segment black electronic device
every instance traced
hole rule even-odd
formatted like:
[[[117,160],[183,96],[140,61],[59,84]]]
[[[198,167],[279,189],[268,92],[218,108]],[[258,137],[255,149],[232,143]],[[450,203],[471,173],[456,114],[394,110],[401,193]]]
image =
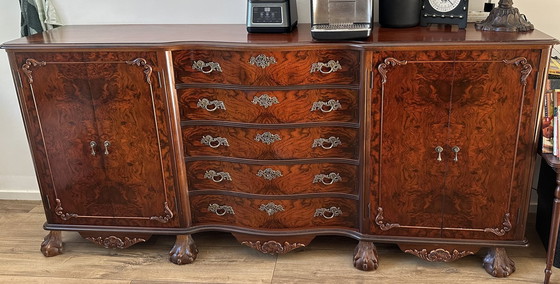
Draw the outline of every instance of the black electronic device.
[[[284,33],[292,31],[296,27],[298,19],[297,12],[296,0],[248,0],[247,5],[247,17],[246,21],[247,31],[251,33]]]
[[[457,25],[461,29],[465,29],[467,24],[468,6],[468,0],[423,0],[422,8],[420,18],[420,26],[426,26],[430,24],[444,24]]]

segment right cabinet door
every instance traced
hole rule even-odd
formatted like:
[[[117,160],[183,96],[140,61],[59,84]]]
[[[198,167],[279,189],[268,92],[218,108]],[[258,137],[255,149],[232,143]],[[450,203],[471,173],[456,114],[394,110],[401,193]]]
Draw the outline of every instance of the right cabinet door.
[[[530,190],[530,172],[534,147],[534,126],[536,119],[535,71],[540,59],[540,50],[504,50],[486,51],[457,51],[383,52],[373,54],[374,81],[372,95],[371,162],[371,229],[373,234],[406,236],[472,239],[522,240]]]

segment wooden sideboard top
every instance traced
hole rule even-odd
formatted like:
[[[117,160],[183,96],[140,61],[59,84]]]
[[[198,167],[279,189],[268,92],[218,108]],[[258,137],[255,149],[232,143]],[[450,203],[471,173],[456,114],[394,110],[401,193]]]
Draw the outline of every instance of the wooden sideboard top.
[[[279,44],[294,45],[305,45],[329,42],[314,40],[311,36],[309,24],[299,24],[295,31],[285,34],[268,34],[248,33],[244,24],[235,24],[219,25],[88,25],[64,26],[45,32],[7,42],[1,46],[6,49],[17,48],[100,48],[123,47],[170,47],[196,43],[211,43],[259,45],[275,45]],[[372,34],[368,39],[360,41],[342,41],[338,42],[346,45],[354,43],[361,46],[370,46],[374,47],[447,45],[468,44],[476,45],[495,44],[503,45],[516,44],[543,44],[548,45],[560,43],[559,41],[548,35],[537,30],[523,33],[476,31],[472,23],[464,30],[460,30],[455,27],[436,25],[428,27],[418,27],[397,29],[383,28],[377,25],[373,29]]]

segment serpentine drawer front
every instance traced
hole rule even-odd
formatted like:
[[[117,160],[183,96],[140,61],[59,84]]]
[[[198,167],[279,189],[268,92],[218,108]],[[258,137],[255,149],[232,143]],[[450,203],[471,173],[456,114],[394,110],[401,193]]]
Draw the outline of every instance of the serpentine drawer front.
[[[212,230],[232,232],[240,242],[266,253],[284,253],[306,245],[317,235],[349,236],[359,241],[353,256],[355,268],[372,271],[378,267],[375,241],[398,244],[401,249],[429,261],[451,261],[488,248],[483,267],[493,276],[506,277],[516,269],[503,247],[527,246],[525,234],[540,123],[539,107],[551,47],[559,42],[538,31],[523,33],[479,32],[472,25],[456,33],[439,26],[399,29],[373,28],[371,37],[362,41],[319,42],[312,39],[309,24],[302,24],[290,34],[247,34],[245,25],[152,25],[66,26],[3,44],[8,54],[45,210],[47,235],[40,248],[45,256],[62,254],[62,231],[77,231],[94,243],[113,248],[123,248],[148,239],[151,234],[178,235],[169,260],[180,265],[195,261],[198,251],[190,234]]]
[[[181,120],[210,120],[268,124],[318,122],[325,121],[358,122],[358,105],[359,99],[358,90],[340,89],[313,89],[282,91],[275,91],[265,90],[253,91],[222,89],[190,88],[178,90],[181,115]],[[286,109],[292,110],[288,113]]]
[[[194,84],[198,83],[248,85],[263,86],[306,85],[315,84],[338,84],[342,85],[357,84],[359,80],[359,55],[359,51],[343,50],[313,50],[281,51],[271,52],[267,50],[256,49],[251,51],[211,50],[183,50],[173,52],[176,83]]]

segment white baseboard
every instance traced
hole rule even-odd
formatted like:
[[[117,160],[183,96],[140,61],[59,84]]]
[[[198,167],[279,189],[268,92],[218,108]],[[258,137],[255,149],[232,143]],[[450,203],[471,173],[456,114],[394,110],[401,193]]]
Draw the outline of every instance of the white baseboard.
[[[41,198],[40,193],[37,182],[35,176],[0,176],[0,199],[17,200],[40,200]]]

